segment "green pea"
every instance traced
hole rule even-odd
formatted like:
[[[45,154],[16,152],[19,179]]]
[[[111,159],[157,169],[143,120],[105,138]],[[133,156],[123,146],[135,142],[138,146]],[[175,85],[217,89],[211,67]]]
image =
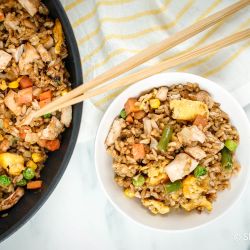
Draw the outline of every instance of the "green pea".
[[[208,173],[207,172],[206,168],[200,165],[199,165],[195,168],[194,173],[194,175],[196,178],[204,175]]]
[[[231,152],[235,152],[238,146],[238,143],[233,140],[228,139],[228,140],[225,141],[225,145]]]
[[[0,178],[0,186],[5,187],[9,186],[11,183],[11,181],[9,177],[5,175],[1,175]]]
[[[27,181],[24,179],[21,180],[16,183],[17,186],[26,186],[27,185]]]
[[[180,190],[182,186],[182,182],[180,180],[176,180],[178,181],[167,183],[165,186],[165,190],[167,193],[171,193],[179,190],[179,188]]]
[[[125,109],[122,109],[120,113],[120,117],[124,119],[128,116],[127,115]]]
[[[144,184],[145,180],[145,178],[141,175],[140,174],[132,178],[132,182],[135,187],[140,187]]]
[[[30,180],[34,178],[35,176],[35,171],[31,168],[27,168],[23,171],[23,175],[26,180]]]
[[[48,113],[42,116],[46,119],[53,117],[52,116],[52,114],[50,113]]]
[[[227,169],[231,169],[233,165],[232,154],[230,150],[226,147],[224,147],[221,151],[221,163],[223,168]]]

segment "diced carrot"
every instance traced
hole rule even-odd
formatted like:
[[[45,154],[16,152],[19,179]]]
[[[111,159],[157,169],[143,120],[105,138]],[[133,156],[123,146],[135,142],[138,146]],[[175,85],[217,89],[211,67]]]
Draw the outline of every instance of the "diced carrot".
[[[39,95],[40,102],[41,101],[48,99],[51,100],[52,98],[52,93],[49,89],[49,91],[44,92]]]
[[[32,97],[33,99],[32,92],[32,87],[28,87],[30,88],[26,88],[18,91],[17,96],[17,103],[20,105],[32,102]]]
[[[135,98],[129,98],[125,104],[125,106],[124,107],[127,115],[131,113],[131,112],[135,112],[140,111],[139,107],[135,105],[137,101],[137,99]]]
[[[24,140],[26,136],[26,131],[31,129],[30,128],[29,126],[22,126],[19,130],[19,137]]]
[[[135,144],[132,146],[132,150],[133,158],[136,160],[143,159],[145,156],[145,149],[143,144]]]
[[[21,89],[23,89],[28,88],[33,86],[33,84],[31,80],[28,76],[23,76],[20,81],[20,85]]]
[[[3,126],[4,128],[8,128],[9,126],[10,119],[6,118],[4,118],[3,122]]]
[[[145,117],[146,114],[145,111],[140,110],[140,111],[134,113],[134,118],[138,120],[139,120]]]
[[[46,99],[41,101],[40,100],[39,105],[41,108],[45,106],[52,101],[50,99]]]
[[[0,12],[0,22],[4,21],[4,17],[5,19],[4,14],[1,10]]]
[[[126,121],[129,123],[133,123],[133,117],[130,115],[129,114],[126,118]]]
[[[193,123],[193,125],[205,127],[208,123],[208,121],[207,117],[201,115],[197,115]]]
[[[38,189],[42,187],[42,181],[41,180],[37,180],[35,181],[31,181],[27,183],[27,189]]]
[[[53,140],[48,140],[46,143],[45,149],[46,148],[50,151],[54,151],[59,149],[60,147],[60,141],[57,139]]]

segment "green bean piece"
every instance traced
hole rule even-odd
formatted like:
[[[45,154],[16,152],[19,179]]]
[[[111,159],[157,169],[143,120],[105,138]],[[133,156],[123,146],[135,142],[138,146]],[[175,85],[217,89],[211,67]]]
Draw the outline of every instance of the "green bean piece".
[[[24,179],[21,180],[16,183],[17,186],[26,186],[27,185],[27,181]]]
[[[206,168],[200,165],[199,165],[195,168],[194,173],[194,175],[196,178],[204,175],[208,173],[207,172]]]
[[[30,180],[34,178],[35,176],[35,171],[31,168],[27,168],[23,171],[23,175],[26,180]]]
[[[164,129],[161,137],[157,147],[160,151],[166,152],[168,145],[172,137],[173,132],[173,128],[169,126],[166,126]]]
[[[236,141],[228,139],[228,140],[225,141],[225,145],[231,152],[235,152],[238,146],[238,143]]]
[[[120,113],[120,117],[124,119],[128,116],[127,115],[125,109],[122,109]]]
[[[221,151],[221,163],[223,168],[227,169],[231,169],[233,165],[232,156],[232,154],[230,150],[226,147],[224,147]]]
[[[43,116],[46,120],[47,119],[52,117],[52,114],[50,113],[48,113]]]
[[[174,182],[170,182],[165,185],[165,190],[167,193],[171,193],[179,190],[179,188],[180,190],[182,186],[182,182],[179,180],[178,180]]]
[[[141,175],[140,174],[132,178],[132,182],[135,187],[140,187],[144,184],[145,180],[145,178]]]
[[[10,178],[6,175],[1,175],[0,178],[0,186],[5,187],[9,186],[11,183],[11,182]]]

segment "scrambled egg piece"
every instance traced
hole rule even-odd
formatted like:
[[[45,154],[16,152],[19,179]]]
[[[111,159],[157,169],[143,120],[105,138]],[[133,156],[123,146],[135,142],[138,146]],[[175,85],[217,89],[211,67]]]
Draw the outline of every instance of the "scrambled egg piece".
[[[144,199],[143,198],[142,203],[146,208],[147,206],[149,210],[154,214],[158,214],[158,213],[162,214],[166,214],[167,213],[171,210],[170,209],[168,206],[164,205],[164,203],[153,199]]]
[[[57,19],[56,19],[54,28],[53,29],[54,39],[56,44],[55,45],[55,52],[56,54],[60,54],[62,45],[64,40],[63,35],[62,25],[61,24],[59,20]]]
[[[0,166],[4,168],[8,173],[15,176],[20,175],[23,170],[25,169],[24,164],[24,158],[20,155],[12,153],[1,153],[0,156]]]
[[[168,177],[166,173],[164,173],[163,167],[159,167],[153,166],[148,169],[148,176],[149,178],[147,180],[148,184],[152,186],[155,186],[159,184],[164,181],[168,180]]]
[[[212,205],[206,198],[206,197],[201,195],[208,187],[208,179],[202,180],[200,184],[198,179],[194,177],[194,176],[190,175],[184,179],[183,184],[183,193],[184,197],[189,199],[191,200],[187,203],[181,205],[185,210],[190,211],[198,207],[204,207],[209,211],[213,210],[212,209]]]
[[[188,203],[182,204],[182,206],[186,211],[190,211],[198,207],[204,207],[209,211],[213,210],[212,209],[212,205],[211,202],[208,201],[205,196],[201,196],[199,199],[195,200],[190,200]]]
[[[170,109],[173,110],[173,114],[172,116],[174,119],[181,120],[193,121],[196,117],[198,115],[200,115],[208,117],[209,113],[209,111],[207,105],[204,103],[199,101],[195,101],[184,99],[180,99],[182,100],[171,100],[170,103]]]

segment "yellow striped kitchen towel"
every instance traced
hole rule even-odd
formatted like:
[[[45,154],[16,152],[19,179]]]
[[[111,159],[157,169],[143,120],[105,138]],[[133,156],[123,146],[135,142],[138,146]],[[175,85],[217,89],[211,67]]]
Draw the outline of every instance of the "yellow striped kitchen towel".
[[[71,22],[79,47],[82,65],[84,81],[88,81],[152,44],[160,41],[189,25],[225,7],[233,2],[232,0],[160,0],[61,0]],[[194,73],[209,78],[220,83],[229,90],[233,90],[238,87],[245,84],[250,81],[250,72],[249,68],[250,58],[250,41],[248,40],[225,49],[219,52],[213,54],[185,64],[172,70]],[[232,33],[250,26],[250,8],[248,7],[221,23],[215,26],[186,42],[147,63],[141,67],[149,66],[157,61],[166,59],[183,51],[190,50],[221,38]],[[94,105],[102,110],[104,110],[114,97],[123,90],[119,89],[94,98],[91,100]]]

